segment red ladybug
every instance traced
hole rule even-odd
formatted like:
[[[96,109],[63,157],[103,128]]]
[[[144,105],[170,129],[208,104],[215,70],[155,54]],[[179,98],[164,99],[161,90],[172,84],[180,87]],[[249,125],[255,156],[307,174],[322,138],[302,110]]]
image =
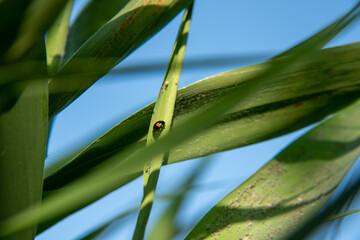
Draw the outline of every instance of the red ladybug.
[[[163,121],[158,121],[154,124],[153,129],[154,133],[160,133],[165,127],[165,122]]]
[[[153,136],[155,140],[156,138],[156,141],[159,137],[161,133],[165,127],[165,122],[163,121],[157,121],[153,126]]]

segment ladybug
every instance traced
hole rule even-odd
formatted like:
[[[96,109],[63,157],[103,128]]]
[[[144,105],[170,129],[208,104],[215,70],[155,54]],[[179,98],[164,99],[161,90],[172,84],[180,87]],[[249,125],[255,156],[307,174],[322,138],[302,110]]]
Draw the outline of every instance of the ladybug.
[[[154,124],[153,129],[153,131],[156,132],[160,133],[164,128],[165,126],[165,122],[163,121],[158,121]]]
[[[153,126],[153,135],[155,139],[158,139],[159,136],[165,127],[165,122],[163,121],[157,121]]]

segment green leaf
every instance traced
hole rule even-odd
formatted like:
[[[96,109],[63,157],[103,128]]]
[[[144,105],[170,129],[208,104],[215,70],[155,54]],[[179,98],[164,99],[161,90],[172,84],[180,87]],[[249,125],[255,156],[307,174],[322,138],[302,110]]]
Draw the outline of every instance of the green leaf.
[[[342,213],[337,214],[330,217],[326,219],[325,218],[325,222],[336,220],[350,215],[360,212],[360,209],[356,209],[356,210],[349,211]]]
[[[72,25],[69,32],[67,39],[65,54],[65,61],[69,59],[82,44],[83,44],[98,30],[116,14],[120,10],[131,0],[104,0],[100,1],[96,0],[89,0],[88,2],[76,19]]]
[[[172,123],[177,92],[186,47],[187,39],[190,27],[193,4],[191,4],[184,14],[181,25],[179,29],[177,37],[164,79],[157,98],[152,115],[148,132],[146,145],[149,146],[162,137],[169,133]],[[168,155],[169,154],[165,153],[156,156],[156,157],[149,160],[144,166],[143,177],[144,175],[144,183],[143,196],[135,230],[133,239],[144,239],[145,231],[153,203],[157,184],[162,164],[167,161]],[[159,128],[156,124],[160,124]],[[159,129],[155,129],[156,126]]]
[[[2,36],[0,39],[0,62],[3,62],[5,60],[3,58],[5,54],[14,41],[15,39],[24,14],[27,8],[31,1],[29,0],[3,0],[0,4],[0,36]]]
[[[237,101],[238,95],[234,100],[235,104],[233,110],[214,126],[192,138],[184,144],[176,147],[171,151],[168,161],[170,163],[176,162],[255,143],[285,134],[321,120],[325,117],[350,103],[359,97],[358,88],[360,72],[360,58],[357,53],[360,49],[360,43],[346,46],[324,50],[314,53],[314,57],[289,68],[280,76],[274,77],[259,87],[258,93],[241,102]],[[145,145],[144,137],[148,129],[154,104],[151,104],[123,121],[102,136],[76,156],[64,167],[55,173],[47,172],[44,186],[46,190],[58,188],[88,172],[100,163],[117,153],[124,151],[133,144]],[[266,63],[238,69],[208,78],[184,88],[179,91],[175,107],[174,126],[186,118],[195,115],[201,107],[210,105],[222,97],[227,95],[229,91],[240,88],[247,92],[250,87],[249,78],[266,69]]]
[[[63,78],[54,79],[50,83],[50,119],[79,96],[96,81],[152,36],[163,27],[183,9],[191,4],[193,0],[132,0],[118,13],[84,43],[64,65],[58,74]],[[73,77],[67,76],[76,73],[80,75]]]
[[[46,36],[46,44],[47,60],[48,72],[52,74],[56,73],[60,66],[60,62],[64,55],[64,50],[68,33],[70,15],[72,8],[74,0],[69,0],[63,10],[58,17],[49,30]]]
[[[40,81],[23,86],[17,86],[16,91],[20,91],[19,97],[14,105],[4,113],[0,114],[0,130],[1,134],[0,141],[0,180],[1,184],[0,191],[0,204],[1,208],[0,215],[0,222],[8,218],[40,202],[42,194],[43,170],[43,165],[46,153],[47,135],[47,131],[48,103],[47,86],[46,82]],[[33,239],[36,231],[36,225],[16,234],[3,239]]]
[[[54,0],[50,1],[46,0],[34,0],[27,9],[23,19],[16,39],[8,51],[5,56],[6,60],[11,62],[16,61],[20,59],[32,49],[37,43],[43,41],[44,36],[49,27],[50,27],[64,7],[67,1],[68,0]]]
[[[275,57],[275,58],[279,58],[287,55],[291,55],[307,45],[314,45],[321,44],[319,41],[319,37],[324,36],[328,36],[331,38],[335,37],[342,29],[345,26],[351,23],[358,17],[359,12],[359,8],[360,3],[358,3],[353,9],[333,23],[326,28],[325,28],[313,36],[306,40]],[[334,31],[334,28],[336,28],[336,26],[341,26],[338,28]]]
[[[75,210],[76,209],[92,202],[124,184],[132,179],[148,160],[166,152],[178,145],[183,143],[202,131],[210,127],[229,111],[233,109],[236,101],[242,101],[258,94],[264,94],[259,89],[262,85],[267,84],[270,79],[288,69],[301,60],[309,60],[314,59],[314,51],[328,42],[331,38],[331,32],[325,35],[319,36],[318,43],[314,45],[310,44],[304,46],[295,53],[287,58],[275,59],[269,62],[266,69],[259,74],[250,77],[248,91],[244,91],[244,87],[233,89],[225,96],[221,99],[197,112],[194,116],[185,120],[173,127],[171,132],[151,145],[141,150],[118,154],[105,162],[90,174],[68,186],[57,191],[53,194],[49,195],[41,204],[30,208],[0,223],[0,235],[5,236],[24,229],[37,223],[36,219],[40,222],[44,222]],[[338,24],[333,27],[333,31],[338,31],[339,28],[343,28],[347,25]],[[241,109],[247,106],[242,104]],[[119,159],[125,159],[120,162]]]
[[[23,80],[28,78],[30,76],[29,80],[36,82],[42,77],[47,76],[47,71],[45,61],[33,61],[23,62],[19,63],[0,66],[0,102],[0,115],[7,110],[11,109],[17,101],[18,98],[21,93],[20,89],[27,83]]]
[[[355,181],[349,184],[347,188],[342,191],[341,195],[337,197],[335,201],[330,201],[322,210],[321,212],[312,218],[305,224],[299,228],[288,237],[287,240],[292,240],[303,239],[313,231],[317,227],[327,218],[338,209],[344,208],[358,191],[360,188],[360,178],[355,176]]]
[[[170,205],[166,208],[163,215],[152,230],[149,236],[148,240],[165,240],[172,239],[178,234],[181,229],[177,226],[175,218],[181,207],[184,201],[186,196],[193,186],[196,179],[204,173],[208,166],[210,162],[209,158],[202,160],[192,171],[185,181],[180,186],[176,188],[176,193],[172,200]]]
[[[134,212],[138,211],[138,208],[133,208],[131,209],[126,211],[120,215],[115,218],[110,220],[106,222],[94,229],[89,233],[82,237],[81,236],[81,240],[87,240],[96,239],[100,239],[97,237],[100,237],[103,232],[107,230],[108,227],[120,220],[130,215],[136,213]]]
[[[360,121],[360,103],[358,102],[309,132],[288,147],[222,200],[199,222],[186,239],[209,239],[213,237],[225,239],[245,238],[254,239],[284,239],[318,213],[356,160],[360,153]]]

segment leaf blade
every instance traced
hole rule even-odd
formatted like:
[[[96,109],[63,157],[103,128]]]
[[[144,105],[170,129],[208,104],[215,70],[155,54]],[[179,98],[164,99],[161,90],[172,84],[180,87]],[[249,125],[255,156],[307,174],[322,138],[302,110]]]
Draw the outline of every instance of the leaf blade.
[[[64,52],[64,48],[66,45],[66,39],[68,34],[70,13],[71,13],[74,1],[75,0],[69,0],[66,4],[63,10],[53,24],[49,30],[46,36],[46,42],[47,64],[48,71],[51,75],[57,72],[60,66],[61,59],[63,58]]]
[[[17,33],[22,20],[24,14],[27,8],[31,1],[29,0],[15,0],[11,1],[3,1],[0,6],[0,36],[8,36],[0,38],[0,58],[2,63],[4,60],[4,56],[7,51],[16,38]],[[13,14],[6,14],[11,13]]]
[[[141,0],[132,0],[117,14],[100,29],[84,44],[80,47],[64,65],[59,73],[60,77],[64,75],[65,77],[51,81],[50,84],[50,93],[52,93],[50,100],[50,119],[51,119],[81,94],[101,77],[138,47],[152,36],[164,26],[184,8],[190,5],[193,0],[153,0],[149,1]],[[66,76],[75,72],[88,75],[83,77],[71,78]],[[72,86],[70,91],[60,91]]]
[[[305,62],[296,67],[290,69],[280,77],[274,78],[260,90],[264,94],[258,94],[245,102],[247,107],[242,109],[240,105],[227,115],[225,119],[211,129],[190,140],[187,144],[176,147],[171,153],[168,162],[172,163],[242,146],[266,140],[301,128],[307,125],[321,120],[329,114],[345,106],[348,99],[342,97],[342,91],[350,90],[356,100],[359,71],[360,59],[356,53],[360,48],[360,44],[356,44],[338,48],[322,50],[316,58],[320,59],[311,63]],[[148,129],[153,105],[149,105],[126,119],[106,133],[73,159],[63,170],[45,180],[45,189],[50,189],[62,186],[61,179],[70,180],[79,175],[82,168],[86,170],[86,163],[90,169],[115,153],[123,151],[130,145],[142,139]],[[175,108],[174,127],[180,121],[193,115],[199,108],[215,101],[232,89],[240,87],[247,89],[246,78],[260,72],[265,68],[264,64],[234,70],[208,78],[180,90]],[[264,127],[260,130],[256,124],[260,124]],[[351,71],[355,75],[347,74]],[[324,106],[331,104],[330,108]],[[200,145],[202,152],[198,151]],[[343,80],[338,82],[339,77]],[[292,81],[287,80],[292,77]]]
[[[15,105],[4,113],[0,114],[0,129],[1,133],[0,142],[0,178],[1,182],[0,191],[0,202],[2,210],[0,212],[0,220],[2,221],[18,213],[31,206],[38,204],[41,200],[42,193],[43,169],[43,165],[46,154],[47,134],[47,109],[48,105],[47,98],[47,84],[40,81],[24,86],[17,90],[21,91]],[[33,239],[36,231],[36,225],[16,234],[1,239]]]
[[[90,0],[78,16],[70,28],[65,51],[65,55],[64,60],[67,61],[75,52],[79,47],[83,44],[98,30],[107,22],[120,10],[131,0],[104,0],[102,1]]]
[[[11,46],[5,55],[5,59],[10,62],[18,61],[26,55],[37,43],[41,42],[46,32],[51,25],[59,14],[65,5],[68,0],[45,1],[47,0],[36,0],[32,1],[25,13],[24,18],[19,29],[18,35],[16,39]]]
[[[185,11],[183,17],[169,62],[167,71],[164,78],[152,115],[148,132],[146,145],[149,146],[157,141],[157,139],[162,137],[169,133],[172,123],[177,92],[179,82],[184,58],[187,39],[190,27],[193,4],[191,4]],[[162,164],[167,161],[167,153],[158,155],[154,158],[150,159],[145,163],[143,173],[144,183],[143,192],[143,196],[135,229],[133,239],[144,239],[147,224],[151,211],[154,200],[156,188]],[[158,122],[160,125],[157,130],[154,127]]]
[[[258,239],[268,239],[273,238],[284,239],[319,212],[322,207],[360,154],[360,145],[358,140],[360,136],[360,126],[357,120],[360,116],[359,101],[331,119],[321,124],[293,143],[262,168],[249,179],[234,190],[214,207],[199,223],[185,239],[210,238],[210,235],[224,238],[245,237],[249,236]]]

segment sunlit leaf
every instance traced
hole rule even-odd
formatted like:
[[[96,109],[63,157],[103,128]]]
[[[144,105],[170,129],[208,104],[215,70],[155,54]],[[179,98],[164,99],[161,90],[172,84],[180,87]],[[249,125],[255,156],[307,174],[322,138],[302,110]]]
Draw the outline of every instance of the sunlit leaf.
[[[353,195],[355,193],[360,190],[360,178],[356,174],[355,177],[355,181],[350,184],[349,188],[345,189],[335,200],[326,205],[322,211],[301,227],[297,228],[295,232],[290,235],[287,239],[289,240],[293,240],[302,239],[306,237],[308,235],[317,227],[321,224],[324,223],[324,220],[331,216],[332,213],[337,209],[341,208],[346,205],[346,204]]]
[[[222,200],[200,221],[186,239],[209,239],[214,237],[226,239],[242,238],[265,239],[284,239],[318,213],[340,182],[360,154],[360,121],[360,104],[358,103],[343,111],[331,119],[320,125],[296,141],[284,150],[246,181],[234,190]]]
[[[172,19],[184,8],[190,4],[193,0],[167,0],[163,1],[155,0],[131,0],[127,5],[84,43],[64,65],[58,74],[64,78],[55,79],[50,82],[50,110],[50,118],[52,118],[60,111],[80,95],[96,81],[110,70],[138,47],[152,36],[163,27]],[[74,78],[63,76],[67,74],[72,74],[75,72],[86,75]],[[72,90],[66,90],[70,87]]]
[[[274,77],[258,88],[258,92],[242,102],[237,101],[238,95],[234,100],[235,104],[233,110],[226,115],[222,120],[207,130],[199,134],[182,145],[175,147],[171,152],[168,162],[170,163],[198,157],[262,141],[285,134],[321,120],[325,117],[350,103],[359,97],[358,88],[360,72],[360,57],[357,53],[360,49],[360,43],[337,48],[322,50],[315,54],[312,60],[306,60],[288,69],[280,76]],[[144,137],[148,128],[154,104],[151,104],[123,121],[109,131],[72,159],[69,164],[51,176],[45,179],[45,190],[57,188],[89,171],[95,166],[117,153],[123,151],[129,146],[140,141],[140,144],[145,145]],[[232,90],[242,88],[245,92],[249,87],[248,78],[266,69],[266,64],[260,64],[231,71],[208,78],[184,88],[179,91],[175,108],[174,126],[187,117],[193,116],[199,108],[210,105],[217,100]],[[52,174],[48,171],[46,177]]]
[[[166,136],[170,131],[173,121],[174,109],[178,88],[185,53],[186,45],[190,27],[193,4],[191,4],[185,11],[183,17],[169,62],[167,70],[154,107],[147,136],[146,146],[153,144],[160,138]],[[157,184],[163,162],[167,162],[168,153],[163,153],[153,158],[149,159],[144,166],[143,175],[144,183],[143,192],[143,196],[135,229],[133,239],[144,239],[147,224],[153,204]]]
[[[69,0],[63,10],[58,17],[51,28],[49,30],[46,36],[46,42],[47,64],[49,73],[53,74],[57,72],[59,68],[61,60],[64,54],[64,49],[68,33],[70,15],[72,8],[74,0]]]
[[[131,0],[104,0],[100,1],[96,0],[89,0],[86,5],[82,10],[72,25],[70,29],[67,41],[64,60],[68,60],[81,45],[83,44],[98,30],[128,3]]]

